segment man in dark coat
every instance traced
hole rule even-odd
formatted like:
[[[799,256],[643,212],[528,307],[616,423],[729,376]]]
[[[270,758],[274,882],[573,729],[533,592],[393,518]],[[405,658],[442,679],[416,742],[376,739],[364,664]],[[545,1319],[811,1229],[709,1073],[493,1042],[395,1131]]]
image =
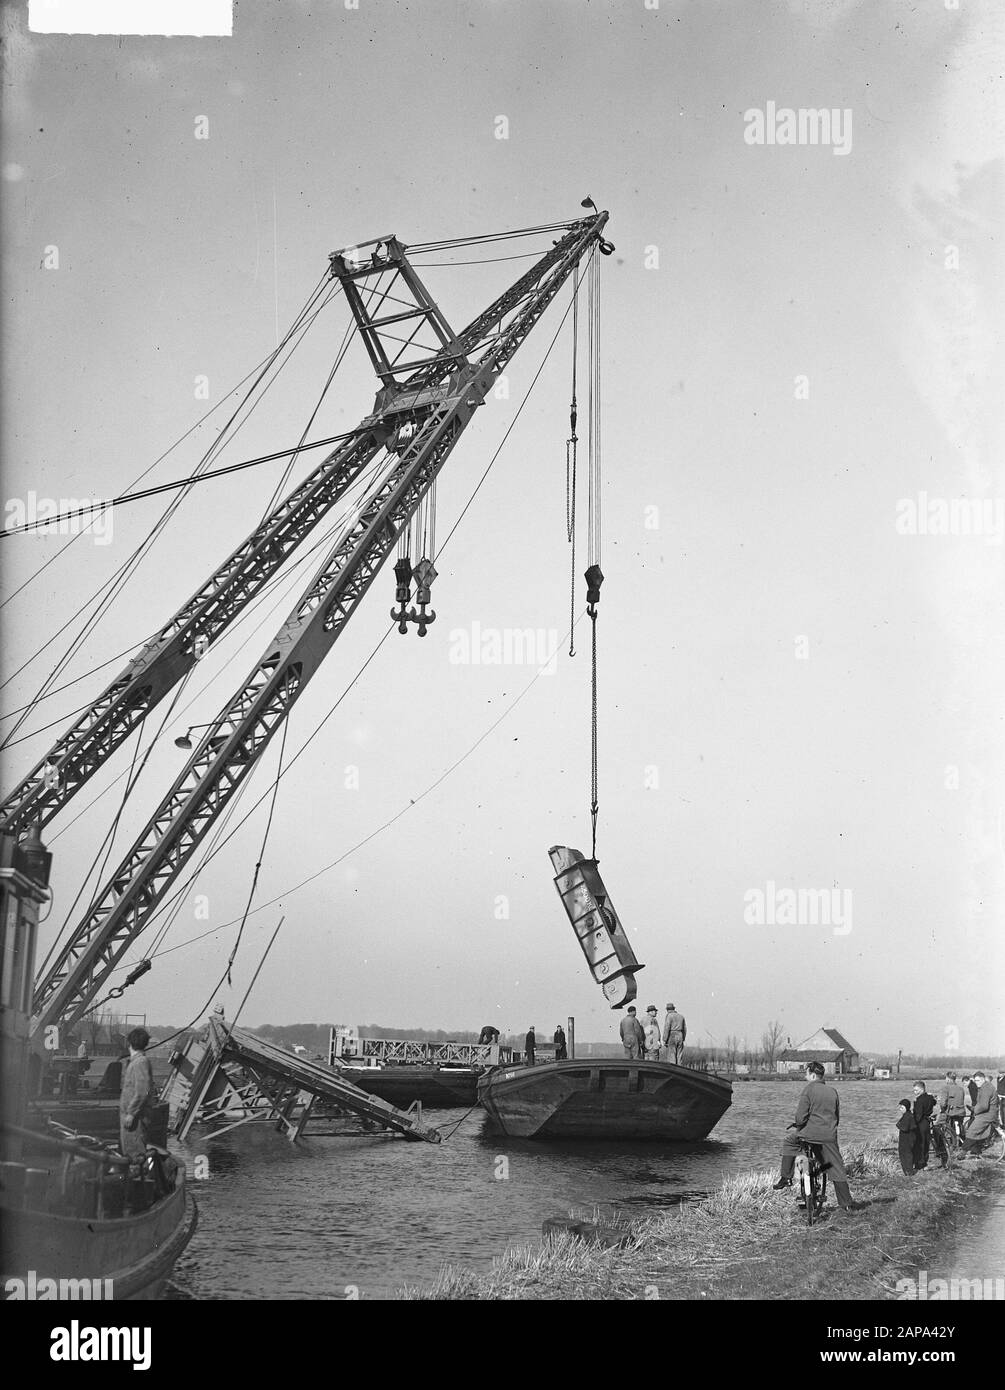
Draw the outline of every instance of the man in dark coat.
[[[528,1031],[525,1038],[525,1065],[530,1066],[535,1066],[536,1038],[535,1030],[532,1026]]]
[[[555,1060],[563,1060],[567,1059],[567,1044],[565,1032],[561,1025],[558,1025],[553,1036],[553,1040],[555,1048]]]
[[[977,1093],[977,1085],[975,1081],[969,1074],[965,1074],[963,1078],[963,1087],[965,1095],[965,1123],[969,1123],[969,1119],[972,1118],[972,1113]]]
[[[912,1111],[916,1126],[914,1160],[916,1169],[921,1170],[928,1166],[931,1132],[931,1117],[935,1107],[935,1098],[927,1092],[925,1082],[919,1081],[913,1085],[914,1098]]]
[[[636,1016],[636,1010],[635,1006],[629,1006],[627,1013],[622,1019],[620,1025],[620,1034],[626,1055],[630,1059],[638,1059],[644,1055],[645,1033]]]
[[[780,1180],[774,1185],[776,1190],[791,1187],[796,1157],[800,1151],[799,1140],[820,1144],[826,1174],[832,1183],[841,1211],[851,1213],[854,1209],[837,1137],[840,1107],[837,1089],[823,1083],[824,1069],[820,1062],[811,1062],[806,1068],[806,1085],[798,1098],[794,1122],[788,1128],[782,1142]]]

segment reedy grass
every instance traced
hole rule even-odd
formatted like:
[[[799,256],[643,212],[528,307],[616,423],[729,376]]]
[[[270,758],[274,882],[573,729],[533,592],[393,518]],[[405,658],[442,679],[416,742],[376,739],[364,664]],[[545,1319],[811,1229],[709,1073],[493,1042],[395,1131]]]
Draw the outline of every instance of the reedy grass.
[[[612,1226],[629,1238],[622,1246],[607,1248],[561,1233],[538,1247],[515,1246],[494,1260],[489,1271],[470,1271],[447,1265],[428,1289],[406,1288],[398,1296],[408,1300],[612,1300],[657,1298],[754,1297],[803,1298],[849,1296],[880,1298],[890,1287],[878,1277],[907,1256],[914,1239],[904,1222],[931,1226],[968,1185],[955,1174],[938,1174],[937,1186],[902,1178],[896,1150],[871,1142],[851,1147],[843,1154],[849,1178],[869,1199],[867,1212],[845,1221],[830,1216],[820,1225],[807,1229],[790,1195],[774,1192],[775,1169],[726,1176],[719,1188],[705,1197],[637,1218],[603,1216],[598,1209],[573,1216]],[[890,1215],[903,1204],[903,1214]]]

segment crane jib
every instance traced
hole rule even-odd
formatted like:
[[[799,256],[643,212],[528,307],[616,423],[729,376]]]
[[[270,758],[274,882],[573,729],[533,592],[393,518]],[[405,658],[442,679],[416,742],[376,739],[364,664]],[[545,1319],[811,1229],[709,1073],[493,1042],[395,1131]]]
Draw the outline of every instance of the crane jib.
[[[404,349],[392,356],[381,332],[379,305],[358,303],[368,331],[367,348],[383,382],[373,411],[355,437],[320,466],[336,473],[347,448],[371,453],[395,438],[402,446],[375,480],[254,668],[210,725],[174,784],[35,989],[33,1032],[60,1018],[70,1026],[82,1016],[123,954],[143,931],[167,891],[253,769],[384,564],[488,391],[585,253],[601,236],[607,213],[579,221],[531,269],[459,335],[454,335],[392,238],[387,266],[370,266],[373,276],[393,274],[407,284],[418,308],[416,320],[433,326],[441,346],[426,362],[402,361]],[[215,638],[248,601],[244,548],[250,546],[263,566],[274,545],[285,554],[286,499],[160,634],[163,645],[133,667],[147,676],[147,704],[166,693],[168,674],[183,673],[185,662],[171,642],[179,633],[193,634],[195,613]],[[66,756],[76,781],[56,787],[47,808],[53,816],[96,769],[88,760],[99,753],[102,762],[126,735],[98,703],[89,723],[87,714],[73,727],[81,733]],[[322,488],[315,473],[295,493],[315,526],[338,495]],[[404,414],[417,426],[405,440],[397,434]],[[160,674],[164,689],[149,678],[152,669]],[[7,803],[16,818],[18,794]]]

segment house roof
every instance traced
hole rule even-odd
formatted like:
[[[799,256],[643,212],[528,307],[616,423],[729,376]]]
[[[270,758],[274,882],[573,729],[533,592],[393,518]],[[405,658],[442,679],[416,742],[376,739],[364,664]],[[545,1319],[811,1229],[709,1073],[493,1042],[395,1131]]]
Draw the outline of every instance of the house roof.
[[[826,1036],[833,1040],[836,1046],[851,1053],[857,1052],[856,1050],[836,1029],[830,1028],[826,1028],[822,1030]]]
[[[783,1061],[818,1062],[836,1061],[846,1049],[842,1048],[836,1048],[832,1050],[808,1050],[802,1051],[794,1049],[787,1049],[780,1054],[778,1060]]]

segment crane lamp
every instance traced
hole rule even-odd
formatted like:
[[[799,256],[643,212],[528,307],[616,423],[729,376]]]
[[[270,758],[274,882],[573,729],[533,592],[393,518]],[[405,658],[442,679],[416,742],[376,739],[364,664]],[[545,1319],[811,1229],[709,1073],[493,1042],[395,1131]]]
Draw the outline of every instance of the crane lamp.
[[[52,858],[52,854],[45,849],[40,837],[40,829],[37,823],[31,826],[27,834],[17,847],[17,864],[29,879],[42,888],[48,888]]]

